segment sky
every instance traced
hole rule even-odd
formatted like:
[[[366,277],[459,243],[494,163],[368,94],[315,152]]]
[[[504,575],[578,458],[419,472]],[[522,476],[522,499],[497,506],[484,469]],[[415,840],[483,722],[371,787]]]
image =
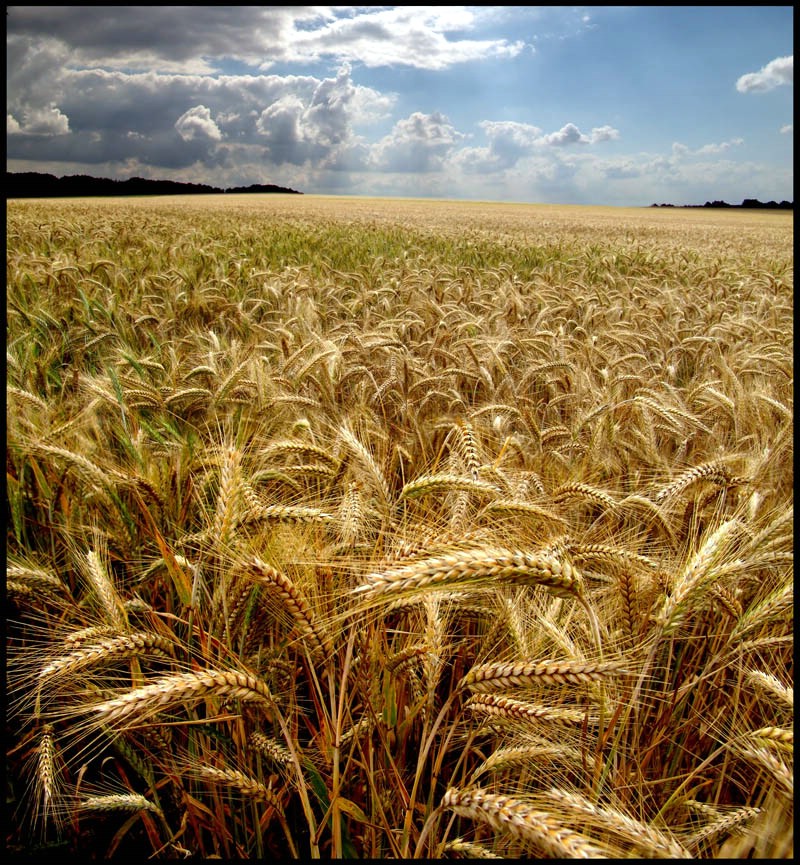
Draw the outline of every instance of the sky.
[[[7,170],[126,179],[139,177],[208,184],[223,188],[271,183],[314,194],[456,199],[584,205],[645,206],[653,203],[700,204],[712,200],[793,200],[793,6],[12,6],[7,8]]]

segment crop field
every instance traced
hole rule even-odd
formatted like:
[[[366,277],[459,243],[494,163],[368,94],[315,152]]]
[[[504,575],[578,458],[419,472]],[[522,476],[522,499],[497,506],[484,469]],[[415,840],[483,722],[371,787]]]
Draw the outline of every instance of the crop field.
[[[11,201],[7,204],[7,850],[40,861],[58,856],[154,858],[792,858],[793,843],[793,216],[775,212],[593,208],[271,195]]]

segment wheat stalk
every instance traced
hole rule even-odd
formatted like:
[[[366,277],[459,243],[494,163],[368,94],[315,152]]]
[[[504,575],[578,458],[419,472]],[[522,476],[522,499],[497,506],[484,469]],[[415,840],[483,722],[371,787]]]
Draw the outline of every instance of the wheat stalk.
[[[421,476],[405,484],[400,494],[399,499],[411,499],[443,491],[462,491],[494,496],[498,494],[497,488],[491,484],[474,478],[468,478],[453,474],[442,473]]]
[[[636,820],[617,809],[599,806],[579,793],[551,787],[545,795],[559,806],[577,815],[589,818],[600,826],[619,835],[630,845],[639,852],[642,858],[659,858],[682,859],[692,858],[690,854],[677,839],[649,824]]]
[[[459,688],[469,688],[474,691],[482,692],[535,685],[583,684],[602,680],[608,677],[626,673],[620,661],[592,662],[566,661],[545,661],[541,662],[519,661],[502,663],[489,663],[473,667],[460,681]]]
[[[127,794],[112,794],[88,797],[80,802],[79,806],[82,810],[101,811],[114,811],[118,810],[129,811],[139,811],[146,810],[161,814],[161,809],[154,803],[141,794],[131,793]]]
[[[276,810],[281,818],[284,814],[283,808],[275,792],[267,787],[256,779],[238,770],[232,769],[222,769],[205,765],[197,765],[193,770],[200,778],[214,783],[232,787],[238,790],[248,797],[265,802]]]
[[[537,847],[550,856],[572,858],[607,858],[605,851],[585,837],[564,826],[561,821],[548,812],[536,809],[530,802],[509,796],[489,793],[479,788],[463,790],[449,788],[441,801],[441,807],[451,810],[460,815],[486,823],[497,831],[510,834]]]
[[[490,693],[477,693],[472,695],[464,705],[465,709],[476,715],[485,715],[492,718],[509,719],[520,721],[540,721],[579,726],[587,722],[594,723],[585,710],[561,706],[548,706]],[[466,683],[475,690],[479,690],[474,684]]]
[[[88,706],[85,710],[104,724],[117,724],[152,715],[177,705],[213,696],[259,702],[273,707],[274,699],[266,685],[261,679],[238,671],[208,669],[200,672],[190,672],[168,675],[116,697]]]
[[[582,594],[582,582],[579,574],[568,562],[547,554],[533,554],[499,548],[478,548],[420,560],[409,564],[369,574],[363,583],[354,589],[353,593],[369,599],[425,590],[484,583],[501,583],[521,585],[542,585],[557,594],[578,597]]]
[[[39,671],[38,678],[41,685],[45,684],[45,680],[58,676],[78,672],[97,663],[109,661],[121,657],[150,653],[169,658],[174,654],[174,644],[171,640],[149,632],[136,632],[101,641],[79,649],[53,660]]]
[[[279,598],[296,623],[301,634],[307,642],[312,656],[319,660],[329,659],[333,653],[333,646],[331,640],[315,617],[308,602],[300,591],[286,575],[256,558],[251,561],[248,566],[249,571],[255,575],[258,581],[269,587],[272,592]]]

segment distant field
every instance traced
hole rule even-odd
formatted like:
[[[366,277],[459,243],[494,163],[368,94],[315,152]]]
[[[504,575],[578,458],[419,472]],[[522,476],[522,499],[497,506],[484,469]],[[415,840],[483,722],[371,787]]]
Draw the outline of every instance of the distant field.
[[[8,843],[12,852],[146,857],[483,857],[791,858],[793,850],[793,214],[784,212],[606,208],[285,195],[229,195],[115,199],[10,200],[7,205],[7,459]]]

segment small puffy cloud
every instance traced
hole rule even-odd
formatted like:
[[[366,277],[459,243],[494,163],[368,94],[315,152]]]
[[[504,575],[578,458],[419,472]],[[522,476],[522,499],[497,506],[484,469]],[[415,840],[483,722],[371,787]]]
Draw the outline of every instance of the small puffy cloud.
[[[543,143],[550,146],[561,147],[576,143],[589,143],[590,139],[582,133],[576,125],[572,123],[568,123],[559,130],[544,136]]]
[[[744,139],[739,137],[718,143],[710,143],[702,146],[695,150],[691,150],[688,146],[679,142],[674,142],[672,146],[672,156],[677,159],[689,156],[696,156],[717,155],[725,152],[736,146],[740,146],[744,143]]]
[[[574,144],[594,144],[619,138],[619,131],[608,125],[593,128],[590,135],[585,134],[573,123],[569,122],[557,131],[543,136],[538,142],[544,145],[554,147],[563,147]]]
[[[605,126],[593,128],[589,137],[591,143],[596,143],[606,141],[619,139],[620,135],[618,130],[608,125],[603,125]]]
[[[19,122],[11,114],[7,114],[7,135],[17,134],[21,132],[21,128]]]
[[[781,85],[793,85],[793,56],[778,57],[768,63],[757,72],[742,75],[736,82],[736,89],[741,93],[769,91]]]
[[[743,138],[735,138],[728,141],[708,144],[701,147],[695,151],[696,154],[701,155],[712,155],[725,152],[734,146],[738,146],[744,143]]]
[[[376,143],[372,149],[370,161],[373,167],[390,172],[429,172],[441,169],[445,160],[451,153],[459,141],[466,137],[452,126],[448,118],[440,113],[424,114],[420,112],[414,112],[407,118],[397,122],[391,133]]]
[[[464,148],[454,156],[455,163],[467,174],[480,174],[504,171],[514,167],[522,159],[530,159],[543,149],[564,147],[570,144],[594,144],[619,138],[619,131],[608,125],[593,128],[590,135],[584,135],[574,123],[568,123],[556,132],[546,134],[538,127],[528,124],[511,121],[482,121],[478,124],[489,141],[488,147]]]
[[[793,132],[793,124],[787,124],[783,126],[782,126],[780,130],[781,134],[792,134]]]
[[[202,105],[197,105],[184,113],[175,123],[175,129],[184,141],[190,141],[196,138],[217,141],[222,140],[222,135],[217,125],[211,116],[210,109]]]

